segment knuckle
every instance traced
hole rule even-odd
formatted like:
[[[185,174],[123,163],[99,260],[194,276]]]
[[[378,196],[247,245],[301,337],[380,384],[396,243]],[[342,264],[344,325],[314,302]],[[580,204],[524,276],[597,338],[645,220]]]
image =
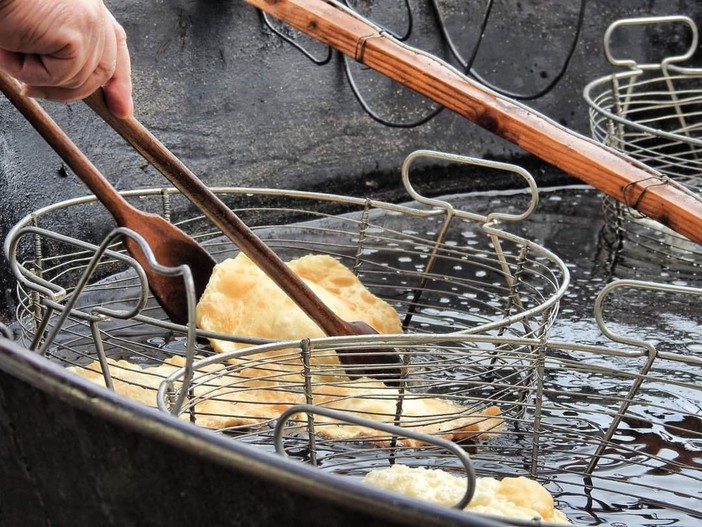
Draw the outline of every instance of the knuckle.
[[[65,79],[60,85],[61,87],[69,89],[75,89],[81,86],[90,78],[91,72],[88,72],[81,68],[77,71],[70,77]]]
[[[113,76],[116,68],[116,62],[113,58],[113,60],[101,60],[93,74],[99,82],[101,86],[102,85]]]
[[[127,39],[127,35],[125,30],[124,29],[119,23],[115,23],[115,33],[116,39],[118,44],[122,44],[126,43]]]

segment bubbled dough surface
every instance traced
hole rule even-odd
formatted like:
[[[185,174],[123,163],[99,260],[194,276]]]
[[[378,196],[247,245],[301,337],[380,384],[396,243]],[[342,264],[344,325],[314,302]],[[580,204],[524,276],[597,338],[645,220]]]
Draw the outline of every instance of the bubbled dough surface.
[[[524,477],[509,477],[498,480],[489,476],[476,479],[476,488],[473,498],[465,509],[473,512],[516,519],[529,520],[538,517],[545,521],[561,524],[570,524],[565,514],[555,508],[553,498],[547,489],[534,480]],[[441,469],[431,469],[395,464],[391,468],[373,470],[364,477],[364,483],[449,507],[454,506],[464,496],[466,489],[466,479],[451,474]]]
[[[221,333],[250,336],[279,340],[293,340],[307,338],[323,337],[324,333],[294,302],[245,255],[240,254],[235,258],[226,260],[217,265],[197,308],[197,324],[200,328]],[[348,322],[359,321],[365,322],[381,334],[402,333],[402,327],[396,311],[386,302],[372,294],[349,269],[328,255],[306,255],[287,264],[333,312]],[[216,351],[223,352],[239,349],[245,345],[214,339],[210,342]]]

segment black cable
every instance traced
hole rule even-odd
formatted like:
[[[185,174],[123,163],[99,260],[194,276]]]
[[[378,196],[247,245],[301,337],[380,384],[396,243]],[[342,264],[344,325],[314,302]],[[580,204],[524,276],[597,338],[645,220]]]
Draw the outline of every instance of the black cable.
[[[494,4],[493,0],[488,0],[483,14],[478,37],[468,60],[463,59],[448,31],[439,7],[436,0],[431,0],[431,5],[438,22],[442,37],[454,59],[462,66],[464,74],[469,75],[485,86],[499,94],[515,99],[524,100],[532,100],[540,98],[550,92],[564,76],[574,55],[583,27],[587,0],[580,0],[580,8],[576,27],[576,31],[565,59],[560,69],[549,84],[532,94],[525,94],[513,92],[490,83],[474,70],[473,65],[477,57],[486,32]],[[373,120],[388,127],[403,128],[411,128],[423,125],[438,115],[445,107],[439,106],[423,117],[415,121],[407,123],[394,122],[383,118],[373,111],[359,90],[349,66],[349,59],[342,55],[344,71],[354,96],[362,108]],[[333,50],[329,47],[327,56],[323,59],[317,59],[302,46],[273,26],[265,13],[261,11],[265,23],[269,29],[299,50],[317,65],[323,65],[330,62]],[[401,36],[381,26],[383,31],[399,41],[407,40],[411,35],[413,28],[413,20],[412,9],[408,0],[403,0],[408,14],[408,24],[405,34]],[[343,0],[344,5],[350,9],[355,10],[349,4],[349,0]]]
[[[481,23],[477,41],[468,60],[464,61],[460,53],[456,47],[448,32],[446,25],[436,0],[431,0],[431,5],[433,9],[444,40],[452,55],[459,63],[463,69],[464,74],[467,74],[472,68],[474,62],[477,57],[482,41],[484,37],[491,14],[492,8],[494,4],[493,0],[488,0],[486,6]]]
[[[356,100],[366,113],[375,121],[386,126],[396,128],[411,128],[419,126],[429,121],[438,115],[445,107],[439,106],[433,110],[427,115],[416,121],[406,123],[392,122],[381,117],[372,110],[358,90],[349,66],[349,61],[347,57],[343,56],[343,62],[345,74]]]
[[[581,0],[575,34],[565,59],[559,71],[549,84],[537,92],[530,94],[517,93],[497,86],[488,81],[472,68],[482,43],[492,9],[493,0],[488,1],[481,25],[479,36],[471,54],[471,58],[467,61],[462,58],[448,32],[436,0],[431,0],[431,4],[437,17],[442,34],[452,54],[464,69],[464,73],[471,76],[485,86],[500,94],[514,99],[525,100],[535,100],[547,94],[558,84],[565,74],[574,56],[584,23],[587,0]]]
[[[345,75],[354,96],[361,107],[373,120],[385,126],[393,128],[412,128],[420,126],[428,122],[438,115],[445,108],[442,106],[438,106],[427,115],[415,121],[404,123],[390,121],[378,115],[369,105],[361,94],[355,81],[349,65],[349,58],[342,56]],[[413,27],[413,20],[412,9],[408,0],[404,0],[408,18],[408,26],[404,36],[399,36],[386,28],[377,24],[382,30],[390,35],[398,41],[406,41],[411,35]],[[348,0],[343,0],[344,4],[349,8],[357,12],[349,3]]]
[[[407,12],[408,20],[407,28],[404,35],[401,36],[381,25],[376,22],[373,23],[382,29],[383,32],[387,33],[395,39],[399,41],[404,41],[408,39],[411,35],[413,28],[413,20],[412,9],[409,3],[409,0],[403,0]],[[343,4],[348,8],[358,13],[358,10],[351,6],[348,0],[342,0]]]
[[[274,33],[297,49],[315,64],[321,66],[329,63],[333,55],[331,47],[327,46],[327,56],[321,59],[316,58],[301,45],[275,27],[271,22],[267,14],[263,11],[259,10],[265,25]]]

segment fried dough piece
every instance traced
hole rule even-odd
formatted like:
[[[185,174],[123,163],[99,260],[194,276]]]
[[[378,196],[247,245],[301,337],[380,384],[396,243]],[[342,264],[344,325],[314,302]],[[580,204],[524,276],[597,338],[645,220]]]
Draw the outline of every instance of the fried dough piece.
[[[216,265],[206,289],[198,303],[196,311],[196,323],[199,328],[219,333],[283,341],[326,336],[324,332],[256,265],[241,252],[236,258],[226,260]],[[286,263],[325,304],[344,320],[365,322],[379,333],[387,334],[402,333],[400,318],[394,308],[368,291],[353,273],[330,255],[308,255]],[[255,360],[267,363],[261,368],[253,367],[246,375],[268,377],[278,372],[291,372],[285,382],[302,382],[299,351],[277,350],[255,355]],[[314,352],[310,361],[317,382],[346,379],[346,373],[335,352]],[[243,349],[250,345],[219,339],[209,339],[214,351],[225,352]],[[240,363],[235,358],[231,363]]]
[[[454,441],[482,438],[500,432],[503,422],[499,408],[494,406],[475,411],[446,399],[410,392],[406,392],[402,401],[402,415],[399,424],[403,427],[418,432]],[[397,388],[389,388],[381,382],[365,378],[341,385],[327,385],[314,388],[314,404],[374,421],[394,424],[394,418],[400,393]],[[345,423],[340,424],[324,416],[318,416],[315,421],[324,424],[316,429],[318,434],[332,439],[351,440],[364,439],[384,444],[388,434],[377,430]],[[399,443],[404,446],[418,446],[424,443],[410,438],[400,438]]]
[[[197,370],[193,383],[196,423],[206,428],[217,429],[257,426],[276,419],[289,407],[307,402],[304,394],[287,384],[255,377],[241,376],[248,369],[227,371],[225,366],[214,364]],[[455,441],[462,439],[484,437],[498,432],[502,425],[499,408],[494,406],[475,412],[450,401],[420,394],[407,393],[404,398],[401,425],[413,430]],[[397,388],[389,388],[380,382],[364,378],[337,385],[317,385],[313,390],[313,404],[338,410],[374,421],[392,423],[399,394]],[[157,366],[143,368],[128,361],[108,359],[114,388],[117,393],[148,406],[156,407],[157,390],[162,380],[184,365],[184,358],[174,357]],[[387,442],[387,434],[375,429],[339,422],[321,415],[316,417],[316,433],[321,437],[337,440],[363,440],[383,445]],[[99,363],[95,361],[85,367],[71,367],[67,369],[100,385],[105,386]],[[418,446],[423,443],[407,438],[400,438],[399,443],[404,446]],[[181,418],[190,419],[187,407],[181,414]]]
[[[507,477],[500,480],[488,477],[476,478],[476,489],[472,499],[465,509],[472,512],[514,519],[531,520],[538,517],[544,521],[559,524],[570,525],[570,522],[563,512],[556,509],[552,495],[540,483],[525,477]],[[441,469],[431,469],[395,464],[390,468],[373,470],[364,477],[362,482],[381,488],[449,507],[454,506],[464,496],[466,489],[466,478],[455,476]]]
[[[126,360],[107,359],[110,370],[112,382],[115,392],[141,404],[153,407],[157,407],[157,389],[162,381],[179,367],[182,360],[178,357],[173,357],[161,364],[145,368]],[[101,386],[106,387],[105,381],[99,361],[94,361],[85,366],[71,366],[66,369]]]
[[[416,394],[406,394],[403,403],[401,426],[422,433],[455,441],[482,438],[500,432],[503,422],[499,408],[494,406],[474,412],[467,408],[443,399]],[[266,417],[271,420],[276,419],[286,408],[306,402],[303,393],[282,390],[279,386],[262,386],[259,379],[237,381],[237,386],[225,386],[213,393],[214,399],[197,405],[197,410],[219,415],[221,427],[234,427],[255,423],[255,419]],[[348,382],[341,386],[320,385],[313,388],[313,404],[337,410],[373,421],[393,424],[399,390],[385,387],[381,382],[363,378]],[[376,429],[337,421],[323,415],[315,415],[315,434],[326,439],[349,441],[364,440],[383,446],[389,441],[388,434]],[[426,443],[410,438],[400,437],[398,443],[408,447],[419,446]],[[236,398],[236,406],[230,405]],[[250,416],[255,416],[252,423]]]
[[[294,391],[285,385],[257,378],[249,378],[236,374],[217,375],[214,379],[210,377],[206,381],[207,388],[194,391],[196,395],[205,396],[195,402],[196,423],[201,426],[217,430],[259,426],[277,420],[282,413],[292,406],[306,403],[304,394]]]
[[[253,426],[278,418],[280,414],[292,405],[303,404],[305,400],[302,394],[282,390],[280,386],[258,379],[247,379],[221,373],[221,365],[214,364],[207,367],[199,368],[195,375],[192,385],[194,389],[196,420],[197,424],[206,428],[217,429],[238,426]],[[107,359],[115,392],[132,400],[151,407],[157,407],[157,391],[162,381],[184,365],[186,361],[181,357],[171,357],[159,365],[144,367],[125,360]],[[94,361],[84,367],[72,366],[66,369],[78,375],[105,387],[105,382],[99,362]],[[189,421],[189,406],[182,410],[180,417]]]
[[[236,258],[223,261],[216,266],[207,287],[198,304],[196,314],[196,322],[199,328],[222,333],[282,341],[308,338],[323,337],[325,333],[293,301],[246,256],[240,253]],[[344,320],[365,322],[381,334],[403,333],[398,314],[390,305],[370,292],[351,271],[329,255],[306,255],[287,264],[331,310]],[[210,344],[216,351],[223,352],[239,349],[247,345],[213,339]]]

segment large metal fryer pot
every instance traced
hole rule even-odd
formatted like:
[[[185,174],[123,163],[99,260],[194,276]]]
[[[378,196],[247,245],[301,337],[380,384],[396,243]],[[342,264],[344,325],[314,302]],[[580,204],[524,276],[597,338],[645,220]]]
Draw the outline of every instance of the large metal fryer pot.
[[[503,524],[464,512],[440,507],[371,488],[320,472],[313,468],[215,434],[135,403],[68,373],[64,369],[2,337],[0,341],[0,525],[9,527],[58,526],[175,526],[179,525],[218,526],[254,525],[258,527],[291,525],[360,526],[452,526],[497,527]]]

